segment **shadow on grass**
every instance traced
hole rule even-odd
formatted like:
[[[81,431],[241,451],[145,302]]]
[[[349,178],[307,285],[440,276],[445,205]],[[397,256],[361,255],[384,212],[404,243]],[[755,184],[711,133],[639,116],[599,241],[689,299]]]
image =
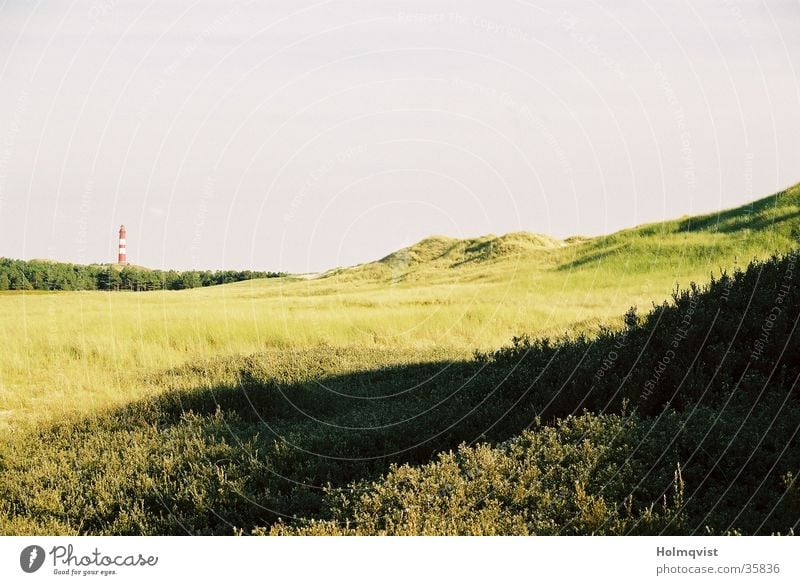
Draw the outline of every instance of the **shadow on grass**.
[[[679,224],[679,231],[684,232],[707,231],[725,233],[735,233],[745,229],[756,231],[768,230],[772,227],[777,227],[784,223],[794,220],[800,216],[800,211],[788,211],[778,214],[770,215],[763,207],[759,210],[753,211],[749,209],[745,210],[736,210],[715,215],[691,219],[683,221]]]
[[[417,364],[367,370],[294,383],[280,383],[249,367],[239,371],[240,383],[172,392],[89,418],[57,424],[32,436],[18,436],[0,451],[0,533],[123,534],[231,534],[236,527],[268,526],[278,518],[317,518],[322,512],[325,486],[343,487],[353,482],[376,478],[394,463],[421,463],[439,451],[482,438],[488,420],[503,416],[502,400],[492,400],[486,377],[474,378],[486,365],[467,361]]]
[[[597,264],[600,264],[614,257],[622,254],[631,247],[630,243],[610,245],[604,243],[595,245],[601,249],[593,250],[589,249],[573,260],[558,267],[558,272],[567,272]]]
[[[395,463],[421,464],[466,442],[497,443],[520,434],[548,405],[554,417],[560,409],[618,412],[608,387],[594,397],[584,391],[582,398],[562,387],[560,402],[554,405],[547,395],[528,391],[528,370],[550,354],[564,349],[539,346],[521,361],[522,376],[509,378],[509,364],[502,355],[495,361],[437,362],[360,371],[281,385],[249,369],[239,372],[243,383],[177,391],[80,421],[56,425],[33,436],[19,437],[1,450],[0,461],[0,534],[228,534],[308,519],[329,519],[337,513],[339,491],[373,489],[366,483],[383,477]],[[723,531],[732,520],[754,532],[765,530],[759,523],[773,516],[769,505],[795,506],[796,490],[785,470],[798,468],[795,443],[800,412],[795,399],[797,379],[782,381],[768,399],[757,391],[771,380],[754,378],[737,390],[735,404],[729,395],[718,395],[710,406],[687,405],[681,418],[660,425],[660,417],[639,419],[647,442],[628,444],[645,481],[644,496],[656,499],[679,461],[693,498],[687,511],[692,522],[704,522],[705,509],[727,498],[711,525]],[[740,521],[741,508],[755,495],[760,508],[748,510],[747,522]],[[575,366],[573,353],[564,354],[579,378],[589,370]],[[785,513],[782,522],[770,524],[768,530],[785,529]],[[565,436],[554,440],[580,443],[581,437]],[[560,461],[557,465],[581,467],[580,461]],[[672,393],[680,384],[667,383],[665,389]],[[614,463],[622,468],[629,463],[624,458]],[[698,372],[699,384],[705,385],[704,372]],[[570,375],[554,373],[568,383]]]
[[[653,438],[655,449],[685,463],[687,485],[701,486],[690,514],[702,527],[708,510],[719,506],[711,525],[720,530],[741,526],[752,532],[785,530],[787,524],[762,524],[777,504],[789,506],[790,518],[800,518],[800,497],[797,487],[800,423],[800,276],[794,254],[761,262],[701,287],[675,293],[672,304],[657,307],[645,317],[627,314],[625,331],[600,331],[596,336],[554,340],[518,338],[512,346],[473,360],[443,361],[376,367],[385,356],[369,350],[321,348],[260,354],[167,373],[198,387],[172,391],[107,413],[54,425],[33,434],[17,434],[0,446],[0,534],[227,534],[284,520],[327,518],[338,506],[323,491],[379,477],[394,463],[421,463],[464,442],[500,442],[518,434],[539,417],[544,424],[585,410],[602,415],[628,411],[657,422],[665,413],[706,413],[705,421],[687,439],[682,421],[671,431]],[[764,323],[772,323],[765,339]]]

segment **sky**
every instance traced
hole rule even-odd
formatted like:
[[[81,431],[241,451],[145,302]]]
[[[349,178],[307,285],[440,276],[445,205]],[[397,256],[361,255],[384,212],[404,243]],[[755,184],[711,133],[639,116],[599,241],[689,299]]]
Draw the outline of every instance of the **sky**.
[[[524,230],[560,237],[603,234],[640,224],[737,206],[800,182],[800,8],[798,0],[603,1],[425,0],[272,0],[268,2],[157,0],[0,1],[0,256],[86,263],[115,261],[119,224],[127,225],[129,262],[154,268],[316,271],[373,260],[430,235],[470,237]]]

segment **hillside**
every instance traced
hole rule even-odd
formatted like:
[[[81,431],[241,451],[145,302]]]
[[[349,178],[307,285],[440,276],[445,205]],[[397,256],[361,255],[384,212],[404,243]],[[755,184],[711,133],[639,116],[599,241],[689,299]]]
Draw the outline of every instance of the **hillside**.
[[[466,358],[476,350],[492,351],[521,334],[560,336],[595,335],[600,327],[621,327],[623,313],[631,306],[647,307],[668,298],[677,285],[708,281],[710,275],[793,249],[796,245],[799,187],[720,214],[637,227],[604,237],[560,242],[545,237],[520,234],[464,240],[433,238],[375,262],[311,279],[296,277],[257,279],[191,290],[105,293],[93,291],[32,294],[0,293],[0,432],[36,420],[45,420],[115,406],[161,391],[160,386],[144,382],[155,372],[202,360],[276,350],[316,350],[320,347],[350,348],[359,347],[378,350],[375,365],[391,365],[400,354],[406,362]],[[46,271],[53,267],[36,265],[38,284],[47,287],[52,280]],[[222,273],[222,281],[255,275]],[[213,284],[215,274],[201,273],[201,283]],[[187,288],[176,272],[174,288]],[[15,261],[0,262],[15,271]]]
[[[498,269],[508,268],[508,264],[568,270],[611,263],[625,265],[626,269],[647,270],[655,261],[680,259],[691,266],[700,261],[712,263],[717,260],[727,261],[732,253],[738,252],[737,260],[745,263],[754,257],[763,257],[764,253],[788,250],[800,240],[800,184],[786,190],[740,207],[709,214],[644,225],[593,238],[574,236],[562,241],[545,235],[522,232],[463,239],[440,236],[430,237],[376,261],[352,267],[329,271],[325,276],[345,281],[358,280],[384,280],[395,282],[411,279],[421,280],[445,269],[450,278],[458,279],[465,271],[460,269],[476,269],[488,273]]]
[[[512,346],[470,359],[421,361],[414,353],[361,347],[266,351],[248,356],[201,361],[164,372],[154,379],[163,393],[103,414],[59,423],[15,438],[0,451],[0,533],[163,534],[599,534],[790,533],[800,521],[798,429],[800,425],[799,363],[800,277],[796,253],[759,263],[680,292],[642,317],[629,310],[622,328],[575,339],[517,338]]]
[[[565,244],[555,239],[541,235],[524,232],[517,232],[499,236],[489,235],[481,238],[463,239],[448,238],[440,236],[427,238],[416,244],[388,255],[376,263],[394,270],[411,270],[422,265],[435,264],[437,268],[454,268],[472,263],[479,263],[495,261],[521,255],[526,255],[546,249],[556,248]]]
[[[396,251],[379,260],[351,267],[333,269],[322,274],[322,278],[336,277],[339,281],[371,280],[396,283],[409,279],[421,280],[432,273],[446,271],[453,278],[458,278],[460,274],[456,269],[468,267],[490,271],[494,263],[515,259],[539,264],[544,257],[542,253],[566,246],[565,242],[547,236],[525,232],[516,232],[498,236],[491,234],[483,237],[462,239],[440,236],[431,236],[413,245]]]
[[[524,234],[463,240],[433,238],[375,262],[313,279],[271,278],[189,290],[113,293],[90,291],[0,295],[0,427],[7,441],[0,443],[0,532],[7,534],[456,533],[790,533],[800,518],[797,382],[800,273],[796,268],[798,187],[736,210],[634,228],[600,238],[559,241]]]

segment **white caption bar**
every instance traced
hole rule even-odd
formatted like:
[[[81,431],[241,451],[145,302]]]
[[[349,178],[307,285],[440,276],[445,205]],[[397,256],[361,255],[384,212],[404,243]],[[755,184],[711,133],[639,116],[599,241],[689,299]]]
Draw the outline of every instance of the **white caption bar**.
[[[800,541],[791,537],[568,537],[406,538],[260,537],[5,537],[0,539],[0,583],[136,583],[224,582],[315,583],[356,585],[382,583],[447,583],[470,584],[576,582],[651,583],[800,583]]]

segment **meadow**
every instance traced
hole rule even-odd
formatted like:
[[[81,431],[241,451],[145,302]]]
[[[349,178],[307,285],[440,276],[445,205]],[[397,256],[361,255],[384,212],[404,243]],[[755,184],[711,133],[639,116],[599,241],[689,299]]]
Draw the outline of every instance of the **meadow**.
[[[620,326],[624,312],[633,305],[645,309],[666,299],[676,287],[709,280],[710,276],[793,247],[799,236],[800,189],[794,189],[721,214],[642,226],[604,237],[563,242],[526,233],[466,240],[433,237],[373,263],[328,272],[314,279],[294,277],[254,280],[214,287],[177,291],[125,292],[66,292],[12,291],[0,293],[0,428],[121,404],[161,390],[146,382],[148,375],[212,357],[244,355],[265,350],[293,350],[325,346],[388,349],[386,363],[404,362],[462,358],[501,347],[520,334],[547,336],[591,334],[601,326]]]
[[[798,305],[794,254],[800,234],[800,187],[734,210],[634,228],[603,237],[560,240],[524,233],[459,240],[435,236],[373,263],[330,271],[311,279],[292,276],[183,291],[0,293],[0,409],[6,441],[0,454],[0,533],[206,534],[629,533],[786,532],[794,529],[798,515],[795,448],[798,417],[796,367],[788,357],[798,340],[792,325]],[[755,361],[746,359],[783,283],[792,289],[766,352]],[[669,367],[651,381],[690,307],[698,308]]]

